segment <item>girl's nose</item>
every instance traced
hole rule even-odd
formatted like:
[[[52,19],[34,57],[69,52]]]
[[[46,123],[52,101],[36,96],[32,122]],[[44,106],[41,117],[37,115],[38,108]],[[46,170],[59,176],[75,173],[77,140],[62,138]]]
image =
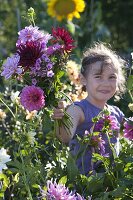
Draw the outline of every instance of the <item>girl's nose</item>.
[[[110,84],[109,80],[105,79],[103,79],[102,84],[105,86],[109,86]]]

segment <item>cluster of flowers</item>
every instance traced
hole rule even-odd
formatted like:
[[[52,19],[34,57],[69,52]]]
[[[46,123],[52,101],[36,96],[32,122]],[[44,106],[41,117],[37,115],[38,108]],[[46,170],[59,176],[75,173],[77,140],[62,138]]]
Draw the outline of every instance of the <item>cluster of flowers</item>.
[[[68,31],[63,28],[58,27],[56,28],[52,28],[52,34],[47,33],[47,34],[39,30],[39,27],[30,25],[31,26],[26,27],[19,32],[18,33],[19,36],[16,45],[16,53],[10,57],[8,57],[6,61],[3,65],[3,70],[1,74],[3,76],[7,79],[12,76],[17,77],[20,81],[26,74],[26,79],[31,78],[27,82],[31,84],[23,88],[20,97],[20,102],[27,110],[31,111],[36,110],[40,110],[45,104],[45,96],[47,96],[47,87],[52,88],[52,82],[53,84],[55,74],[60,70],[61,70],[64,65],[67,61],[70,53],[74,47],[74,41],[71,37]]]
[[[68,188],[65,185],[57,183],[56,181],[53,182],[52,180],[48,180],[47,183],[47,191],[45,191],[41,189],[41,193],[42,197],[41,196],[42,200],[44,197],[48,200],[53,200],[51,199],[56,200],[84,200],[86,199],[77,193],[75,194],[74,192],[70,192]]]
[[[96,152],[105,157],[107,157],[110,155],[106,152],[105,145],[105,144],[111,141],[115,143],[117,139],[119,130],[121,128],[118,126],[118,122],[115,116],[113,116],[104,114],[101,116],[95,117],[97,118],[92,120],[95,122],[95,121],[97,122],[93,124],[95,125],[92,127],[90,132],[89,133],[86,129],[84,136],[84,140],[90,144],[94,149],[95,151],[93,152]],[[119,150],[117,147],[116,152],[117,156],[119,154]],[[110,141],[108,141],[109,139]]]
[[[119,153],[119,150],[120,152],[119,145],[119,138],[120,126],[115,116],[112,116],[108,114],[104,114],[101,116],[99,116],[92,120],[95,122],[93,127],[92,127],[90,132],[86,130],[84,136],[84,142],[86,142],[93,147],[93,151],[96,152],[105,157],[108,157],[109,155],[106,151],[105,145],[108,143],[109,144],[110,142],[115,144],[114,147],[115,152],[118,157]],[[133,140],[133,117],[128,118],[123,124],[123,136],[129,140]]]

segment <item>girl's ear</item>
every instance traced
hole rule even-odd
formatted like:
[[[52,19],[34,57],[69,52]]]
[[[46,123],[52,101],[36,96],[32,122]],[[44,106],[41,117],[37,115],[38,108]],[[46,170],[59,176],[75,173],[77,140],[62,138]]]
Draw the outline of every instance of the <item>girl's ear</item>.
[[[86,85],[86,79],[80,72],[79,79],[80,77],[80,82],[82,85]]]

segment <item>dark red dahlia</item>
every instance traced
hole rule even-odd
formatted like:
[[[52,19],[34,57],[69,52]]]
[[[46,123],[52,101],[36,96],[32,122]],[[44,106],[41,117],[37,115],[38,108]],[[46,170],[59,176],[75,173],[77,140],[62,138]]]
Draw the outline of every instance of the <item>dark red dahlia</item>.
[[[75,48],[74,44],[73,46],[74,41],[71,36],[69,32],[63,28],[57,27],[59,28],[52,28],[52,34],[55,39],[52,40],[53,43],[59,43],[60,46],[61,44],[61,49],[62,51],[67,53],[71,52],[73,48]]]
[[[35,65],[37,59],[41,57],[43,53],[41,44],[36,42],[30,41],[30,42],[25,43],[27,44],[21,44],[18,46],[17,47],[17,52],[20,56],[20,58],[19,65],[23,67],[24,67],[24,69],[25,71],[31,67]]]

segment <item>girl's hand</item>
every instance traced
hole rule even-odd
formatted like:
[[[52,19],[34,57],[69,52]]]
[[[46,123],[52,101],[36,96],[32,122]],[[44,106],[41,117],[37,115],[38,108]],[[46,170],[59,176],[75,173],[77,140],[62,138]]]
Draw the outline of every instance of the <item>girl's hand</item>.
[[[58,104],[58,107],[53,109],[53,113],[52,118],[55,119],[62,119],[64,115],[65,106],[65,102],[64,101],[60,101]]]

